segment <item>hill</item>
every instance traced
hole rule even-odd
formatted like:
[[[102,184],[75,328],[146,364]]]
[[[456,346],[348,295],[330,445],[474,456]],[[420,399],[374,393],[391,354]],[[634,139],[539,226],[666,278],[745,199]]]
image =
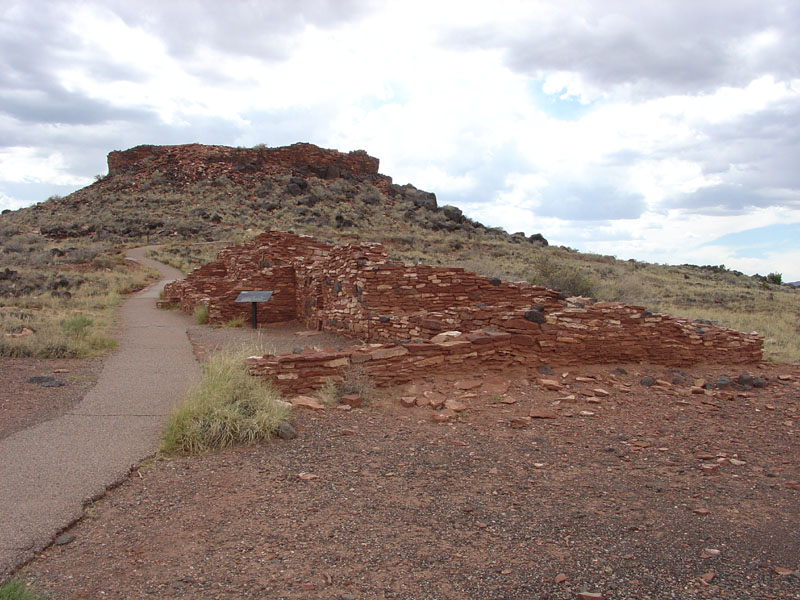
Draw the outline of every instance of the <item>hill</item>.
[[[159,257],[187,271],[213,258],[220,244],[243,241],[269,229],[310,234],[326,242],[375,241],[385,244],[392,258],[407,262],[458,265],[482,274],[513,281],[526,280],[560,290],[569,295],[584,295],[648,306],[650,310],[709,320],[718,324],[765,335],[765,353],[773,359],[800,360],[797,333],[800,310],[797,290],[716,266],[668,266],[629,261],[549,246],[543,234],[528,236],[485,226],[467,217],[456,206],[440,206],[434,193],[399,184],[379,172],[379,160],[362,151],[343,153],[302,143],[280,148],[237,148],[193,144],[177,146],[141,146],[108,154],[108,174],[70,196],[58,197],[0,216],[0,235],[3,240],[3,267],[14,275],[0,269],[0,326],[7,334],[18,333],[29,321],[9,316],[26,303],[36,315],[57,302],[59,310],[83,315],[71,296],[79,296],[100,280],[88,273],[131,272],[118,252],[123,246],[165,242]],[[0,345],[0,355],[13,352]]]
[[[202,241],[229,239],[244,229],[299,229],[321,235],[384,236],[415,230],[473,233],[492,239],[508,240],[514,237],[499,229],[490,229],[464,216],[458,208],[450,206],[439,207],[435,195],[408,185],[393,185],[391,177],[378,173],[379,161],[361,150],[346,154],[302,143],[280,148],[235,148],[194,144],[178,146],[141,146],[108,154],[108,175],[66,197],[57,197],[18,212],[17,220],[39,229],[43,235],[57,239],[86,237],[111,242],[183,240]],[[547,245],[541,234],[526,238],[520,233],[513,239]]]

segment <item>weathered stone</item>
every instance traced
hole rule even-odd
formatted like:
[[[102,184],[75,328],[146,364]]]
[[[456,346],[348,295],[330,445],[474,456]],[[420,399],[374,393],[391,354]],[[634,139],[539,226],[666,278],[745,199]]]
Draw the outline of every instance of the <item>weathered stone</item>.
[[[650,376],[645,376],[641,378],[640,383],[642,386],[649,387],[653,386],[656,383],[654,378]]]
[[[53,543],[58,546],[65,545],[70,543],[75,540],[75,535],[67,532],[68,533],[63,533],[57,537],[55,539]]]
[[[457,381],[454,385],[455,388],[461,390],[471,390],[483,386],[483,381],[476,379],[471,380],[467,380]]]
[[[447,331],[438,334],[430,339],[430,342],[436,344],[453,340],[455,338],[459,337],[462,333],[459,331]]]
[[[529,321],[539,324],[546,322],[546,318],[545,314],[541,311],[535,310],[529,310],[524,313],[524,318]]]
[[[357,408],[362,406],[363,402],[362,397],[358,394],[345,394],[340,397],[339,400],[340,403],[351,407],[352,408]]]
[[[488,394],[501,396],[507,392],[510,386],[511,382],[505,379],[492,378],[484,380],[481,387],[481,391]]]
[[[538,380],[538,384],[542,387],[548,390],[554,391],[558,391],[564,388],[558,381],[551,379],[540,379]]]
[[[732,387],[733,383],[729,377],[725,375],[721,375],[716,381],[716,387],[719,389],[726,389]]]
[[[391,348],[385,348],[372,351],[370,354],[373,360],[387,359],[388,358],[403,356],[409,353],[406,348],[399,346]]]
[[[306,408],[314,410],[324,410],[324,405],[314,398],[307,396],[295,396],[289,400],[292,405],[296,407]]]
[[[467,406],[461,402],[451,399],[447,399],[444,404],[445,408],[449,409],[457,413],[464,412],[467,408]]]
[[[557,418],[557,413],[551,410],[542,408],[533,408],[529,413],[529,417],[535,419],[553,419]]]
[[[437,423],[447,423],[453,420],[456,415],[454,411],[447,409],[431,413],[431,420]]]
[[[276,432],[277,436],[282,439],[287,441],[293,439],[297,437],[297,432],[294,426],[290,422],[282,421],[278,426]]]

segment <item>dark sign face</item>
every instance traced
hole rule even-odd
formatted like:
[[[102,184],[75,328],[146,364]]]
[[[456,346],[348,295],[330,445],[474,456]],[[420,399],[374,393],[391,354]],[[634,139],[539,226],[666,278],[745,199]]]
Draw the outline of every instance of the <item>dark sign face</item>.
[[[234,302],[266,302],[270,299],[273,294],[273,291],[241,291]]]

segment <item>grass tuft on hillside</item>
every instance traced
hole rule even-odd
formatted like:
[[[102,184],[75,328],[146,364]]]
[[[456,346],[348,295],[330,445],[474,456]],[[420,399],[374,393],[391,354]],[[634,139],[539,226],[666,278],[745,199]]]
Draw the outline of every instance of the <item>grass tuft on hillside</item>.
[[[0,224],[0,342],[0,356],[8,357],[59,358],[87,358],[102,355],[117,346],[111,334],[115,310],[124,295],[144,287],[158,276],[155,271],[126,260],[118,250],[93,241],[84,239],[61,243],[7,224]]]

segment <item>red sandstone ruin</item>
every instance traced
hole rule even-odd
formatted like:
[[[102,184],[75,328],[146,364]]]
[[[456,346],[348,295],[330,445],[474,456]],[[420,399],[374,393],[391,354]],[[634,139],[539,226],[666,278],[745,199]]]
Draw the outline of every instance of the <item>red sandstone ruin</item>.
[[[162,305],[177,305],[190,314],[198,304],[207,304],[210,324],[221,324],[235,317],[249,318],[250,306],[233,303],[240,290],[274,290],[272,300],[258,307],[259,323],[272,323],[297,319],[309,328],[343,334],[361,340],[364,345],[344,350],[305,350],[299,354],[269,355],[248,360],[251,373],[273,380],[284,392],[307,392],[341,380],[343,372],[357,364],[380,386],[399,384],[441,370],[500,370],[554,365],[647,362],[671,366],[686,366],[701,363],[745,364],[762,360],[762,341],[759,336],[646,311],[644,307],[612,302],[578,302],[562,299],[558,292],[525,283],[512,283],[486,278],[459,268],[406,265],[389,260],[385,249],[378,243],[325,244],[307,236],[268,231],[247,244],[229,247],[219,253],[217,260],[198,269],[184,280],[166,285]]]
[[[243,148],[196,144],[164,146],[142,145],[127,150],[110,152],[107,158],[109,175],[125,175],[134,179],[138,176],[149,181],[154,172],[158,172],[169,181],[176,184],[213,180],[222,176],[238,181],[275,174],[292,174],[317,177],[325,179],[353,178],[374,183],[380,190],[392,182],[390,177],[379,174],[379,160],[360,150],[344,153],[319,147],[308,143],[296,143],[289,146],[271,148],[267,147]]]

